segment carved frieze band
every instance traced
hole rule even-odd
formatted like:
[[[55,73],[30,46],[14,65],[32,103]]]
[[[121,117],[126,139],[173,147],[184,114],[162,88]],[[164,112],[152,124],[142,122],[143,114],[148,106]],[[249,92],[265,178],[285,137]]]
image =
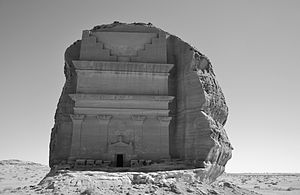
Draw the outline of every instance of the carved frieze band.
[[[112,115],[108,115],[100,114],[102,115],[98,115],[95,117],[99,120],[110,120],[112,117]]]
[[[71,119],[74,121],[75,119],[75,121],[78,120],[79,120],[79,121],[84,119],[85,117],[85,115],[83,114],[70,114]]]
[[[131,115],[131,119],[135,121],[144,121],[147,117],[144,115]]]

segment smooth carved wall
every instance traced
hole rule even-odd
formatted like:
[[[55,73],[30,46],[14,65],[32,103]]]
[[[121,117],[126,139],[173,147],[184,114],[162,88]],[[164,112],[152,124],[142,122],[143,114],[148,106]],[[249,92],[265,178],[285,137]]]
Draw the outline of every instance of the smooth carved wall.
[[[137,72],[115,71],[104,71],[106,72],[97,71],[93,72],[88,70],[86,71],[82,70],[77,72],[78,78],[77,93],[85,93],[108,94],[140,94],[167,95],[168,88],[167,84],[168,79],[166,73],[157,73]]]
[[[71,143],[70,155],[69,160],[86,159],[90,159],[112,161],[116,161],[116,154],[124,154],[124,163],[128,165],[132,159],[158,160],[170,158],[169,145],[169,123],[172,117],[168,117],[169,109],[169,103],[174,97],[168,95],[169,85],[169,72],[173,68],[174,64],[166,64],[166,34],[162,32],[98,32],[84,31],[80,52],[80,60],[71,61],[73,62],[76,74],[76,92],[68,95],[74,102],[73,112],[71,115],[73,125]]]
[[[55,118],[55,125],[52,130],[50,148],[50,167],[70,159],[91,158],[115,161],[114,153],[121,152],[126,153],[125,160],[136,159],[159,159],[171,157],[189,161],[210,162],[215,166],[217,175],[224,170],[224,166],[231,156],[232,148],[225,131],[223,127],[227,119],[228,111],[224,97],[208,59],[190,45],[179,38],[150,25],[113,23],[115,24],[98,26],[91,30],[83,32],[82,40],[76,42],[68,48],[65,54],[65,66],[66,82],[60,99]],[[132,41],[135,37],[140,40]]]
[[[65,159],[69,156],[70,152],[72,138],[73,124],[71,119],[69,118],[71,117],[64,117],[65,120],[59,124],[57,128],[57,132],[55,135],[56,137],[54,138],[56,146],[59,150],[57,149],[54,157],[57,159]]]
[[[102,129],[99,128],[99,123],[96,118],[96,116],[86,116],[82,123],[81,130],[81,140],[80,138],[81,143],[80,147],[81,151],[81,156],[84,158],[96,158],[100,155],[103,150],[105,143],[101,134],[104,134]]]
[[[100,115],[96,116],[85,116],[79,125],[80,129],[78,143],[80,151],[71,157],[74,159],[97,159],[113,161],[117,153],[125,154],[128,157],[135,159],[147,159],[158,160],[164,158],[169,158],[168,131],[169,131],[168,126],[161,123],[159,118],[152,116],[120,116],[110,116],[105,119]]]

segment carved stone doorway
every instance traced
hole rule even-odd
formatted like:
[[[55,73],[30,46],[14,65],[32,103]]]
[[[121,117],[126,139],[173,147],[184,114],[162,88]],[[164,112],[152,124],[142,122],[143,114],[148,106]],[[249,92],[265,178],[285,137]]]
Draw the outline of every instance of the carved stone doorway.
[[[124,155],[122,154],[116,154],[116,167],[123,167]]]

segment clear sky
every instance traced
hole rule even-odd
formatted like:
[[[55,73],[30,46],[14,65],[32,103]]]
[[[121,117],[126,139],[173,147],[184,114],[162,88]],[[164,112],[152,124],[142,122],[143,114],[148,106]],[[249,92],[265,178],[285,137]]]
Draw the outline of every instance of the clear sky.
[[[233,155],[226,168],[226,172],[300,172],[300,130],[299,126],[300,108],[300,9],[300,1],[250,0],[223,1],[177,0],[147,1],[141,0],[73,1],[46,1],[38,0],[34,1],[0,0],[0,95],[0,159],[14,158],[48,164],[48,148],[51,129],[54,123],[54,114],[65,79],[63,72],[65,48],[81,37],[82,30],[89,29],[96,25],[115,21],[128,22],[150,22],[156,26],[176,35],[195,46],[201,52],[209,57],[226,98],[230,113],[225,127],[234,148]]]

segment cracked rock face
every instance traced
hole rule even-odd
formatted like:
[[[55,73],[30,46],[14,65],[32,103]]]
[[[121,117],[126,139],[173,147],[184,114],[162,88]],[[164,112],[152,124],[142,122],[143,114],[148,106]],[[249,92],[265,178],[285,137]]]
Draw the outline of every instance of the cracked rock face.
[[[211,64],[207,57],[202,54],[190,45],[179,38],[153,26],[152,24],[137,23],[129,24],[115,22],[111,24],[96,26],[89,32],[117,32],[150,33],[165,34],[165,39],[166,58],[165,64],[174,64],[173,69],[169,72],[168,83],[167,95],[175,98],[169,105],[170,110],[169,115],[172,119],[169,125],[169,154],[171,159],[178,159],[189,165],[208,170],[211,178],[214,179],[224,172],[225,165],[231,157],[232,148],[224,128],[228,114],[228,108],[226,104],[224,95],[217,81]],[[50,151],[50,156],[49,161],[50,167],[60,164],[66,163],[70,157],[70,153],[72,145],[73,127],[73,123],[70,117],[74,112],[75,103],[68,95],[76,93],[78,84],[77,75],[73,61],[80,60],[82,40],[78,40],[65,51],[65,63],[64,72],[66,77],[66,81],[59,100],[55,116],[55,124],[51,132]],[[144,59],[140,56],[132,58],[137,61]],[[120,58],[110,57],[105,59],[112,61]],[[148,59],[154,60],[150,56]],[[127,60],[131,58],[121,58]]]

